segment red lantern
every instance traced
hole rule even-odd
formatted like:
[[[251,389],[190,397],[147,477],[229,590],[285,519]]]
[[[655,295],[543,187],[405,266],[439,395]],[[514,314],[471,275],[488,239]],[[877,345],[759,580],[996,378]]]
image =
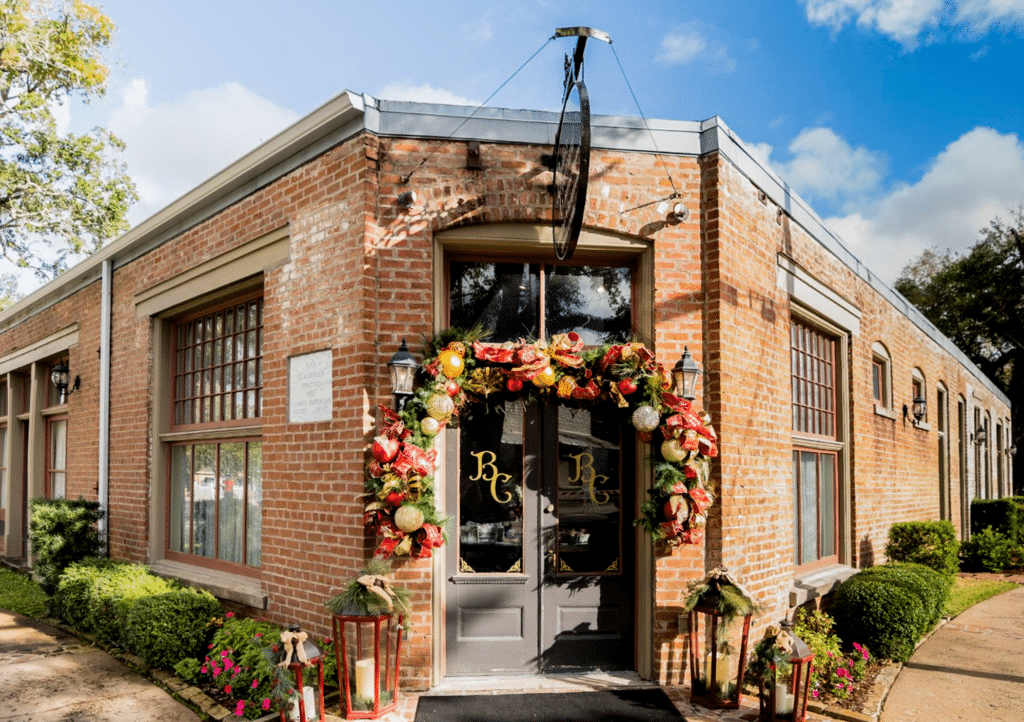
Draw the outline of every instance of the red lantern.
[[[294,691],[289,697],[290,704],[280,711],[280,722],[317,722],[324,717],[324,656],[316,646],[308,640],[297,624],[292,624],[287,632],[282,633],[281,641],[284,649],[285,658],[283,662],[294,676],[295,682]],[[305,670],[316,666],[317,688],[304,685]]]
[[[788,722],[806,722],[809,689],[813,668],[813,652],[806,643],[793,632],[792,623],[787,620],[781,623],[782,630],[780,636],[788,636],[791,652],[788,660],[792,669],[789,681],[776,679],[774,684],[759,683],[759,722],[776,722],[784,720]]]
[[[744,616],[738,656],[735,661],[736,673],[732,674],[732,655],[718,650],[719,629],[724,623],[723,614],[718,611],[716,600],[717,591],[712,591],[702,597],[700,602],[689,613],[689,660],[691,684],[691,699],[704,706],[714,709],[738,709],[740,704],[751,618],[751,613]],[[702,648],[701,641],[705,638],[709,639],[708,649]],[[702,617],[705,621],[703,636],[700,629]]]
[[[339,689],[343,695],[347,719],[376,719],[395,710],[397,706],[400,652],[403,616],[399,613],[396,624],[392,614],[369,615],[364,613],[333,615],[333,624]]]

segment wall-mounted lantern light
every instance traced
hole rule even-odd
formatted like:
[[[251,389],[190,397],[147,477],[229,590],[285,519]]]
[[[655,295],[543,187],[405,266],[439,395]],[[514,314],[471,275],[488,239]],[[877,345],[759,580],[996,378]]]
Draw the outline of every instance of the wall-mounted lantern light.
[[[391,358],[387,365],[389,369],[392,387],[392,393],[395,398],[395,411],[402,411],[407,400],[413,395],[413,389],[415,378],[419,365],[409,350],[404,337],[400,348]]]
[[[979,426],[975,432],[973,436],[974,443],[977,445],[982,445],[986,443],[987,439],[987,429],[983,426]]]
[[[56,388],[60,396],[60,402],[64,403],[67,397],[76,390],[78,390],[80,385],[80,377],[76,374],[72,383],[70,370],[64,361],[60,361],[51,371],[51,381]]]
[[[700,366],[696,364],[686,346],[681,357],[676,363],[672,370],[676,395],[691,401],[695,400],[697,382],[702,372]]]

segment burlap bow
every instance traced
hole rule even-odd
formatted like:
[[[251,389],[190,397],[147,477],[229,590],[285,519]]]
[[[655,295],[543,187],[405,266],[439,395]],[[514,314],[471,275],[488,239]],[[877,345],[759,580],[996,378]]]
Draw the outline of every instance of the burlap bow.
[[[304,644],[308,637],[307,633],[302,631],[296,632],[286,630],[281,633],[280,640],[286,652],[285,659],[277,666],[286,667],[292,664],[292,658],[294,653],[298,662],[306,666],[311,665],[306,655]]]
[[[394,611],[394,592],[391,587],[390,581],[386,577],[378,575],[364,575],[357,579],[358,583],[366,587],[370,592],[379,596],[384,600],[389,611]]]

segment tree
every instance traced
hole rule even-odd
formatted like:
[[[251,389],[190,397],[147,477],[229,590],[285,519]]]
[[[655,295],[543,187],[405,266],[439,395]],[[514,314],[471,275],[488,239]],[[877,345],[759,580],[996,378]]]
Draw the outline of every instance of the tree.
[[[128,228],[127,209],[138,196],[123,164],[115,158],[124,145],[104,128],[96,128],[86,134],[59,133],[53,110],[76,96],[85,102],[105,94],[108,72],[102,53],[111,42],[114,25],[99,9],[79,0],[0,0],[0,253],[19,267],[33,269],[41,279],[50,280],[65,269],[72,254],[91,253]]]
[[[1012,404],[1012,445],[1024,448],[1024,305],[1024,205],[1014,212],[1011,224],[996,218],[982,233],[981,239],[965,254],[958,255],[930,250],[906,267],[895,284],[896,289],[916,306],[1007,394]],[[1024,453],[1013,456],[1016,493],[1024,493]]]

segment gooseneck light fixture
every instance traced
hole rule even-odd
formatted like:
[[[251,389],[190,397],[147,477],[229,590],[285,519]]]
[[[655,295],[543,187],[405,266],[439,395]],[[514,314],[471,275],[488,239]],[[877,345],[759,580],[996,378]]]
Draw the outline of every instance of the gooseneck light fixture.
[[[695,400],[697,381],[702,372],[700,367],[694,360],[687,347],[684,347],[684,351],[681,357],[676,363],[672,370],[676,394],[689,401]]]
[[[395,411],[401,411],[407,401],[413,394],[413,388],[416,374],[419,368],[419,364],[410,352],[404,337],[400,347],[387,364],[390,375],[392,387],[392,393],[395,398]]]
[[[72,381],[71,378],[71,371],[63,360],[51,369],[51,381],[57,390],[60,396],[61,403],[63,403],[69,395],[80,388],[80,378],[77,374]]]

